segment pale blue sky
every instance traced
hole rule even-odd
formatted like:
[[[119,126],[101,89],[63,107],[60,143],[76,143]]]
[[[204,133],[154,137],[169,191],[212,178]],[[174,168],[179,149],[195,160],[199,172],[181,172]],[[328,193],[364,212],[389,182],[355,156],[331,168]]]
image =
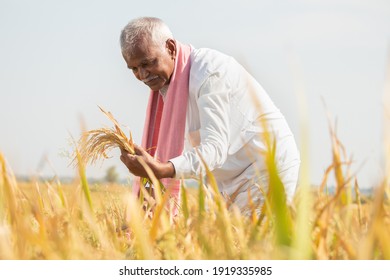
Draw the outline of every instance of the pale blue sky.
[[[390,0],[298,0],[294,1],[260,0],[228,1],[224,0],[172,1],[43,1],[11,1],[0,0],[0,148],[15,173],[21,175],[73,175],[76,171],[68,167],[69,161],[65,154],[71,151],[70,136],[79,137],[79,115],[84,117],[88,130],[111,124],[98,110],[97,104],[111,111],[119,122],[130,127],[136,141],[140,142],[148,89],[134,78],[122,60],[118,40],[121,29],[133,18],[141,16],[155,16],[164,19],[178,40],[199,47],[214,48],[233,56],[239,61],[257,78],[286,117],[301,146],[302,140],[299,122],[299,107],[295,89],[303,86],[309,107],[308,111],[311,181],[318,184],[331,160],[331,151],[325,110],[322,101],[324,99],[331,114],[338,119],[338,135],[355,161],[352,172],[364,164],[357,173],[361,186],[372,186],[382,177],[382,96],[384,87],[386,63],[390,48]],[[128,175],[115,150],[112,158],[104,162],[102,166],[88,167],[87,176],[102,178],[108,166],[115,165],[123,178]]]

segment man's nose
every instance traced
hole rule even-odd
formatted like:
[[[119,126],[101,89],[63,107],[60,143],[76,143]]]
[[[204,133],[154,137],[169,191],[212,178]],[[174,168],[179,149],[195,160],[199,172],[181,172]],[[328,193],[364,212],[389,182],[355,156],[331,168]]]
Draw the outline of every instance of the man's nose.
[[[140,68],[139,71],[139,79],[142,80],[146,79],[148,77],[149,73],[146,69],[142,68]]]

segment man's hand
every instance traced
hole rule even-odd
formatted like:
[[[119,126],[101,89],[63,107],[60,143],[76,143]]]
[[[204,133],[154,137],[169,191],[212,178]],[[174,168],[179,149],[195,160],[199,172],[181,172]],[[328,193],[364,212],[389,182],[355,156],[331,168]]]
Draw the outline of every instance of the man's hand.
[[[173,178],[175,174],[175,170],[173,164],[170,162],[162,163],[156,160],[148,153],[141,147],[135,144],[134,143],[135,156],[122,149],[121,150],[121,155],[120,159],[127,167],[131,173],[135,175],[140,177],[149,178],[148,174],[140,162],[142,160],[150,167],[157,179],[166,178]]]

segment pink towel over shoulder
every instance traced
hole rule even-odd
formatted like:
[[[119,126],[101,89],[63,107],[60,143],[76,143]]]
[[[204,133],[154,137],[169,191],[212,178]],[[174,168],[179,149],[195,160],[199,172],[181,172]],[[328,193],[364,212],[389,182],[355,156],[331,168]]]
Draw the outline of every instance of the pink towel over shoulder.
[[[151,91],[148,103],[142,141],[142,147],[146,149],[149,153],[161,162],[167,162],[168,160],[181,155],[184,147],[184,138],[186,122],[186,114],[188,101],[189,85],[189,77],[191,62],[190,60],[191,46],[182,44],[176,40],[176,53],[175,66],[165,98],[164,102],[161,95],[158,91]],[[177,200],[179,199],[180,184],[180,180],[176,179],[165,178],[161,180],[166,188],[170,188],[172,196]],[[134,185],[133,191],[139,193],[139,183]]]

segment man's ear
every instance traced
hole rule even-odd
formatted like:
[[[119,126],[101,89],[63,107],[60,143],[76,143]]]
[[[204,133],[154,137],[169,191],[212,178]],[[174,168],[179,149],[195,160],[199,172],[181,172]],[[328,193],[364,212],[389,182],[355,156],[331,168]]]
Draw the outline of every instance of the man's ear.
[[[168,39],[166,42],[166,46],[168,50],[168,52],[171,56],[174,59],[176,56],[176,41],[173,39]]]

